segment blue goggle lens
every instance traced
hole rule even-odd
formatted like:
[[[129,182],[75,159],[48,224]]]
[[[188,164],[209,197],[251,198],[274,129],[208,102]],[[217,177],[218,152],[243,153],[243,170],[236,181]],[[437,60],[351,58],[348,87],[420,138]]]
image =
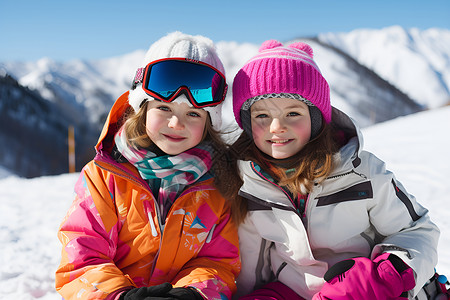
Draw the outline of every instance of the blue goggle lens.
[[[222,74],[206,65],[189,61],[177,60],[163,60],[149,65],[146,71],[147,75],[144,84],[144,89],[156,94],[164,101],[172,101],[174,96],[177,96],[181,90],[188,90],[192,99],[197,107],[208,106],[218,104],[224,100],[224,91],[226,84],[225,79]]]

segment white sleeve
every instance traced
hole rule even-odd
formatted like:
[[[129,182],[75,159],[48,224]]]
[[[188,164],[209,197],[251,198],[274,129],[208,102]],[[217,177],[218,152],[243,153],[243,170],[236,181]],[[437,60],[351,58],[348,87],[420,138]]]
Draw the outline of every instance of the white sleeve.
[[[372,168],[372,181],[375,201],[369,210],[370,220],[377,230],[384,238],[381,242],[373,248],[372,254],[372,258],[383,252],[389,252],[397,255],[414,270],[416,277],[416,288],[413,290],[415,295],[420,289],[433,274],[438,259],[437,254],[437,246],[440,233],[439,229],[430,219],[427,209],[420,205],[413,196],[408,194],[400,182],[398,182],[393,174],[385,169],[384,163],[376,158],[372,157],[373,160],[371,165],[377,167]]]
[[[270,274],[269,252],[268,250],[270,242],[262,238],[258,232],[251,218],[251,212],[249,212],[244,222],[240,225],[238,230],[239,234],[239,239],[241,262],[241,271],[236,281],[237,287],[237,292],[233,297],[233,299],[238,299],[238,297],[248,294],[258,287],[262,282],[267,281]]]

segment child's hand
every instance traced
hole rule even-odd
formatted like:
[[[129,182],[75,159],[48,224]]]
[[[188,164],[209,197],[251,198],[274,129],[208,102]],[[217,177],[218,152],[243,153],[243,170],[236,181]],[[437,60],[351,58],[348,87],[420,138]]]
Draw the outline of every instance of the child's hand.
[[[190,300],[204,300],[204,298],[193,288],[187,288],[182,287],[178,288],[174,288],[171,290],[166,294],[166,298],[161,298],[161,300],[163,299],[167,299],[167,300],[171,299]]]
[[[331,299],[335,300],[352,299],[358,300],[363,299],[408,299],[406,292],[414,288],[415,282],[412,269],[396,256],[388,253],[384,253],[372,261],[368,258],[362,257],[341,261],[330,268],[326,273],[324,277],[326,281],[320,292],[313,296],[313,300],[320,300]]]

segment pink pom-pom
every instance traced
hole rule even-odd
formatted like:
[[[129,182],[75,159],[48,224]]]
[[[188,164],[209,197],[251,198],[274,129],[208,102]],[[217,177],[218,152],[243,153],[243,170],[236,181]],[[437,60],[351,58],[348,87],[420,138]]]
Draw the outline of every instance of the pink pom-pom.
[[[301,42],[296,42],[298,43],[294,43],[290,45],[289,46],[289,47],[294,48],[301,50],[305,52],[312,58],[313,58],[313,50],[308,44]]]
[[[259,49],[259,52],[263,51],[263,50],[275,48],[280,46],[284,46],[279,41],[275,40],[268,40],[264,42]]]

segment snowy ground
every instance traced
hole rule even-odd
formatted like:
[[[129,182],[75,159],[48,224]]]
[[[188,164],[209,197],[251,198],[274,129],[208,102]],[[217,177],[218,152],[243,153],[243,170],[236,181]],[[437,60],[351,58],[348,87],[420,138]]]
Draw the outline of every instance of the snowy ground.
[[[79,174],[68,174],[64,175],[27,179],[9,176],[0,179],[0,299],[10,300],[43,299],[41,300],[62,299],[54,290],[54,273],[60,260],[60,245],[56,235],[58,227],[73,198],[73,186]],[[366,149],[371,150],[387,163],[388,167],[405,186],[430,212],[432,220],[441,228],[441,238],[438,251],[440,256],[437,270],[450,277],[450,182],[449,176],[450,172],[450,107],[444,108],[405,117],[364,129]],[[3,171],[0,176],[6,176]]]

